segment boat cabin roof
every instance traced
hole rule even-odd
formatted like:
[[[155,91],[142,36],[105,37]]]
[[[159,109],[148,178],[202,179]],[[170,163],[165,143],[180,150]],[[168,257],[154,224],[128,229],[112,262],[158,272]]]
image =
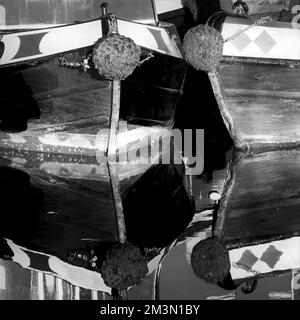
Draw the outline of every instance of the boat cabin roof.
[[[50,2],[47,0],[11,0],[9,1],[1,1],[0,6],[0,29],[26,29],[46,27],[63,24],[69,24],[78,21],[85,21],[99,18],[101,15],[101,2],[98,0],[53,0]],[[108,4],[108,12],[114,13],[118,18],[133,21],[150,24],[155,24],[157,20],[157,14],[154,0],[129,0],[125,1],[115,0],[105,0]]]

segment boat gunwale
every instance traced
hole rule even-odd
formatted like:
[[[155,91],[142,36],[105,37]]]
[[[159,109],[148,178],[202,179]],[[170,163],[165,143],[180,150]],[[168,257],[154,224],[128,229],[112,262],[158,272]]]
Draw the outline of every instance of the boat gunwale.
[[[252,57],[254,58],[245,57],[229,56],[225,56],[223,55],[221,62],[223,63],[240,64],[269,65],[276,65],[293,68],[300,68],[300,59],[290,60],[292,59],[278,59],[272,58],[274,59],[266,58],[258,58]]]

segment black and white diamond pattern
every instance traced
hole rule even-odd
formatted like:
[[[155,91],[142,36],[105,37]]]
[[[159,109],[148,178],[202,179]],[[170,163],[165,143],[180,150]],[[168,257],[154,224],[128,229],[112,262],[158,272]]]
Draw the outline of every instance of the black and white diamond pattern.
[[[258,261],[258,258],[249,250],[245,250],[240,259],[237,263],[238,264],[250,267],[251,268],[252,268],[254,264]]]
[[[279,260],[283,253],[283,252],[277,249],[272,245],[270,245],[263,253],[260,257],[258,257],[250,250],[248,250],[244,251],[240,259],[237,263],[238,264],[246,266],[250,268],[253,268],[254,266],[259,260],[265,263],[269,266],[269,268],[273,269]]]
[[[300,268],[300,237],[294,237],[286,239],[266,243],[237,248],[229,251],[231,265],[231,269],[230,271],[233,279],[238,279],[256,276],[260,274],[265,274],[280,271]]]
[[[252,42],[256,44],[261,51],[266,54],[271,50],[272,50],[277,43],[273,38],[267,31],[263,31],[254,39],[252,39],[248,36],[246,32],[242,32],[238,37],[234,38],[231,42],[238,51],[241,52]],[[241,29],[238,31],[241,32]]]
[[[254,25],[253,21],[234,17],[227,17],[222,27],[222,35],[225,40],[223,54],[225,56],[252,58],[283,59],[300,59],[300,29],[296,29],[287,23],[285,24],[274,22],[264,24]]]
[[[269,267],[273,269],[279,260],[283,253],[283,252],[277,249],[272,245],[270,245],[266,251],[265,251],[260,259],[262,261],[266,263]]]
[[[266,54],[271,50],[273,49],[273,48],[277,43],[267,31],[263,31],[254,41],[257,46]]]
[[[231,42],[234,46],[239,52],[243,51],[252,41],[250,37],[245,33],[241,33],[238,37],[234,38]],[[241,32],[242,31],[241,29],[237,32]]]

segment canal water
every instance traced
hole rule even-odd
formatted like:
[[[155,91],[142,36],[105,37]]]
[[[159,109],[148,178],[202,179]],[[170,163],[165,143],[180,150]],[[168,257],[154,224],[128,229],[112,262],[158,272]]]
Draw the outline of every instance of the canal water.
[[[1,217],[0,234],[0,299],[25,299],[108,300],[125,298],[131,300],[158,299],[179,300],[234,300],[259,299],[284,300],[299,299],[300,277],[300,150],[277,151],[255,155],[245,155],[232,150],[232,146],[214,102],[211,91],[204,75],[194,73],[189,76],[185,96],[178,110],[176,126],[182,129],[204,129],[204,150],[199,158],[203,163],[203,170],[197,175],[190,175],[191,170],[183,160],[181,164],[155,165],[138,177],[119,182],[125,220],[127,240],[138,248],[147,266],[147,271],[137,285],[129,287],[123,295],[115,288],[111,288],[104,280],[100,271],[109,249],[117,242],[118,234],[112,191],[113,186],[110,177],[97,176],[97,165],[84,157],[76,158],[55,156],[50,154],[21,152],[17,150],[1,150],[0,167]],[[200,98],[193,82],[202,83],[203,96]],[[194,150],[200,147],[194,144]]]

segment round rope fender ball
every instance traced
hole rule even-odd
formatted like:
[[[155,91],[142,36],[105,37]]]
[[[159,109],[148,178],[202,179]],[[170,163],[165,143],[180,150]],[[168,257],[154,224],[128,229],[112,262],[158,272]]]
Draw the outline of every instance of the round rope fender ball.
[[[183,45],[185,56],[186,61],[193,66],[196,70],[200,70],[208,72],[215,70],[218,66],[222,58],[223,50],[223,44],[224,42],[221,33],[214,28],[207,25],[199,25],[195,27],[190,29],[186,34],[183,41]]]
[[[133,72],[140,62],[141,50],[139,46],[135,44],[133,40],[122,35],[118,34],[111,34],[107,36],[98,40],[95,45],[93,53],[93,62],[100,75],[109,80],[123,80],[133,73]]]
[[[135,285],[142,281],[146,276],[148,272],[148,268],[146,260],[142,255],[138,248],[130,244],[117,244],[109,251],[107,253],[105,261],[102,264],[100,272],[106,285],[112,288],[122,289],[126,289],[131,286]]]
[[[193,271],[195,275],[204,280],[211,283],[216,283],[220,282],[227,276],[230,271],[230,263],[229,254],[227,249],[225,243],[220,240],[216,238],[211,238],[199,242],[193,249],[191,257],[191,263]]]

